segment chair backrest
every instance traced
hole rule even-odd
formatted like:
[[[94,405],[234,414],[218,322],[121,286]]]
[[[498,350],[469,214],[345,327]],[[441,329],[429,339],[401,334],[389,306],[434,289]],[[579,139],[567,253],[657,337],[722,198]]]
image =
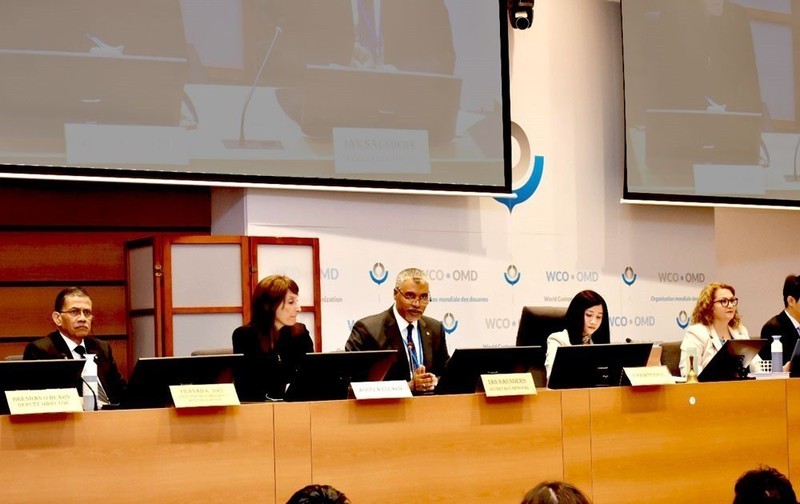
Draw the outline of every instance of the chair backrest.
[[[681,351],[680,348],[682,341],[672,341],[668,342],[662,342],[660,345],[662,350],[661,357],[661,363],[667,367],[673,376],[680,376],[680,367],[679,369]]]
[[[219,348],[213,348],[201,349],[195,350],[191,352],[191,356],[196,356],[219,355],[224,355],[233,354],[233,347],[221,347]]]
[[[565,317],[567,309],[566,307],[543,306],[525,306],[522,310],[516,341],[517,346],[537,345],[545,348],[547,337],[551,334],[565,329],[566,325]]]

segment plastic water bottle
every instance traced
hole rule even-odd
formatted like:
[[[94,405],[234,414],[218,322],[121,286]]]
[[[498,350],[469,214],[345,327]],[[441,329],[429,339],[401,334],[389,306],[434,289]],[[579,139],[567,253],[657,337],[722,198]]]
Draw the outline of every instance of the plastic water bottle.
[[[772,335],[773,341],[771,344],[772,364],[772,373],[779,373],[783,371],[782,344],[780,340],[781,336],[779,335]]]

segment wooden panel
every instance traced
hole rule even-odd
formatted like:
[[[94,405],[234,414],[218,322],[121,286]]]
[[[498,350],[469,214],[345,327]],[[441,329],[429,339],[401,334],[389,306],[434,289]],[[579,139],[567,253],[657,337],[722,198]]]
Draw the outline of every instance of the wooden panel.
[[[786,385],[787,403],[787,410],[786,414],[789,457],[789,471],[788,475],[795,489],[800,491],[800,380],[796,379],[785,380]]]
[[[527,490],[541,479],[560,479],[563,473],[560,395],[556,393],[543,393],[539,395],[488,401],[483,395],[416,397],[412,399],[368,403],[352,401],[311,403],[311,422],[313,482],[330,484],[344,491],[353,502],[397,503],[418,502],[454,503],[477,502],[518,502]]]
[[[563,479],[581,488],[587,496],[591,498],[592,470],[591,453],[591,428],[589,390],[585,389],[562,390],[562,420],[564,455],[564,472]]]
[[[283,503],[287,501],[295,491],[311,483],[312,479],[311,460],[310,403],[281,403],[274,405],[275,430],[275,466],[276,502]]]
[[[55,297],[63,286],[39,287],[0,287],[0,311],[3,315],[3,323],[1,339],[7,337],[30,336],[44,336],[55,329],[51,315],[53,311]],[[94,317],[92,324],[94,335],[115,334],[126,334],[125,293],[125,286],[87,286],[86,289],[92,298]]]
[[[761,464],[767,464],[785,473],[788,469],[786,402],[786,386],[782,380],[745,381],[659,387],[594,389],[590,391],[592,443],[593,499],[594,504],[619,503],[673,503],[678,495],[683,502],[730,502],[733,497],[733,485],[741,474]]]
[[[0,240],[0,281],[5,282],[57,281],[79,283],[85,281],[117,281],[124,282],[126,277],[125,265],[124,244],[127,240],[136,239],[151,233],[75,232],[1,232]]]
[[[179,412],[173,409],[158,409],[131,411],[114,411],[68,415],[39,415],[26,418],[0,417],[0,459],[3,463],[0,479],[4,502],[13,502],[17,504],[51,502],[82,504],[99,496],[117,503],[274,502],[275,489],[273,455],[273,405],[261,404],[230,408],[198,409]],[[30,480],[36,474],[47,476]]]
[[[104,228],[119,227],[176,228],[201,232],[210,230],[211,220],[210,189],[206,187],[121,184],[76,182],[28,181],[4,180],[0,190],[0,226],[11,226],[17,228],[24,226],[39,226],[51,228],[68,226],[77,227],[100,227]]]

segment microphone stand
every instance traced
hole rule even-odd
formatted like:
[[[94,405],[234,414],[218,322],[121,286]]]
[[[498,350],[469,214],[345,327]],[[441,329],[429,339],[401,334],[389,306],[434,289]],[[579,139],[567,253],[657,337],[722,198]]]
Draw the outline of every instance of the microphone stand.
[[[270,56],[278,37],[282,30],[280,26],[276,26],[274,35],[260,66],[244,102],[242,109],[240,123],[240,132],[238,140],[227,139],[222,141],[227,148],[238,149],[278,149],[282,148],[282,143],[278,140],[247,140],[245,133],[245,122],[247,110],[253,94],[267,62]]]

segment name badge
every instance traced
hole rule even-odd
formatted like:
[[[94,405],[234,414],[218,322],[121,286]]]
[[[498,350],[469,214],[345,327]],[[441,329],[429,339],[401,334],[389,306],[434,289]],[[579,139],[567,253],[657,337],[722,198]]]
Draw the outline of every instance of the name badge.
[[[648,366],[644,367],[627,367],[623,368],[624,372],[632,386],[648,386],[674,384],[676,380],[671,374],[666,366]]]
[[[240,402],[233,383],[225,383],[223,384],[178,385],[169,386],[175,408],[199,407],[220,406],[239,406]]]
[[[79,412],[83,412],[83,403],[75,388],[64,388],[62,389],[27,390],[9,391],[5,391],[7,401],[11,415],[16,415],[50,413],[58,413]]]
[[[481,377],[486,397],[492,397],[514,396],[525,395],[536,395],[537,391],[531,373],[506,373],[504,374],[487,374],[481,375]]]
[[[350,382],[354,397],[358,400],[366,400],[395,398],[411,398],[412,396],[408,383],[402,380],[387,380],[389,381]]]

